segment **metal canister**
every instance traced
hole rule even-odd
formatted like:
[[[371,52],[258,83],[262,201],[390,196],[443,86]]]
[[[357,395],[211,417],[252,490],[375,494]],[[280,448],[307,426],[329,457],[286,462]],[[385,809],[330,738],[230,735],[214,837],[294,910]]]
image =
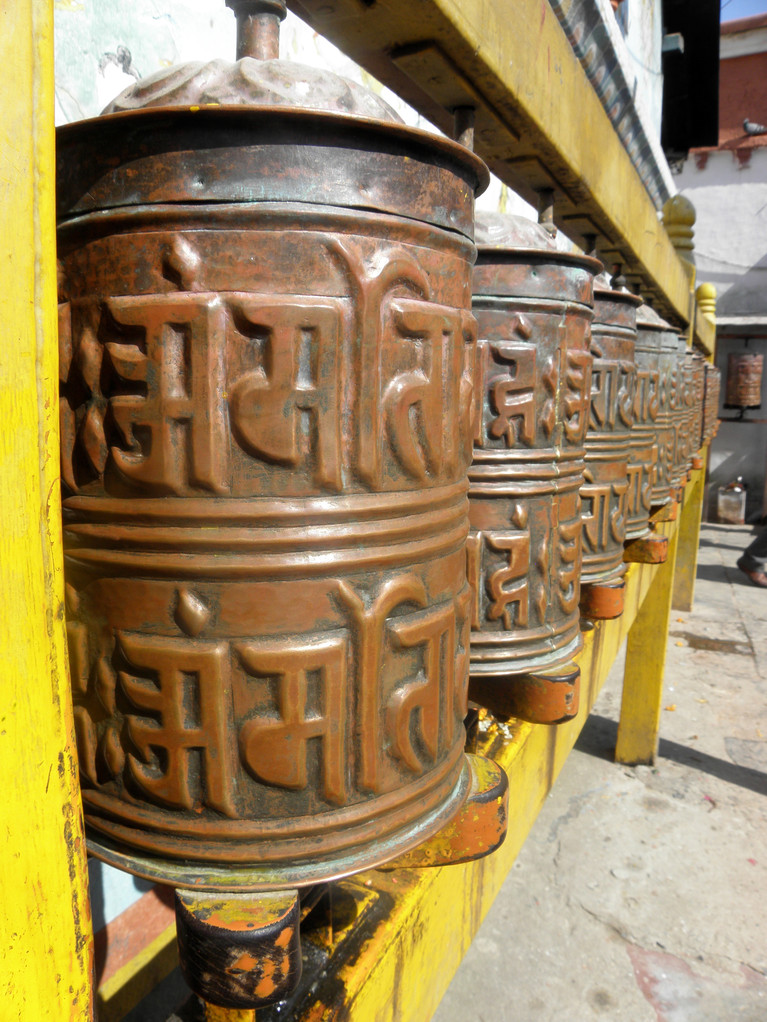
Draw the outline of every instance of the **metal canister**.
[[[472,449],[476,329],[470,309],[474,192],[488,180],[483,162],[458,144],[406,126],[376,97],[350,82],[269,56],[189,65],[139,81],[98,118],[59,129],[59,251],[61,266],[62,463],[69,636],[85,814],[92,852],[139,875],[196,888],[267,890],[316,882],[390,860],[439,830],[466,800],[469,777],[464,745],[471,595],[466,579],[467,471]]]
[[[674,391],[673,382],[676,369],[678,333],[648,305],[643,305],[637,312],[638,345],[655,348],[657,352],[658,378],[656,427],[657,457],[651,495],[651,506],[660,507],[670,502],[671,495],[676,433],[673,422],[672,404]]]
[[[481,214],[477,223],[478,258],[474,273],[473,306],[478,326],[477,404],[479,411],[470,476],[470,532],[468,544],[468,573],[473,592],[471,647],[471,677],[509,679],[528,671],[538,671],[567,661],[580,645],[579,614],[581,543],[581,499],[592,360],[589,352],[593,279],[602,266],[596,259],[558,250],[547,229],[523,217]]]
[[[699,351],[693,350],[691,354],[692,370],[692,392],[693,398],[691,431],[692,443],[691,441],[693,466],[695,467],[698,460],[698,453],[704,442],[703,428],[705,382],[705,359]]]
[[[728,360],[725,399],[725,408],[744,409],[748,408],[757,409],[761,407],[761,399],[763,364],[763,355],[751,352],[738,352],[728,354]]]
[[[677,348],[675,365],[671,383],[672,392],[671,399],[672,421],[675,435],[674,446],[674,458],[671,475],[672,490],[678,495],[686,480],[687,462],[690,452],[689,419],[691,374],[687,357],[687,344],[685,338],[677,337]]]
[[[634,420],[632,425],[628,466],[628,486],[626,510],[626,541],[645,535],[648,528],[653,492],[659,461],[659,438],[658,433],[660,364],[664,322],[648,305],[642,305],[637,311],[637,336],[635,348],[636,382],[634,409]]]
[[[636,313],[641,300],[602,273],[594,285],[594,321],[591,340],[593,362],[589,425],[586,437],[585,483],[581,490],[583,501],[583,561],[582,586],[617,582],[624,575],[623,546],[626,536],[626,514],[628,485],[628,467],[634,411],[636,383],[635,345],[636,339]]]
[[[720,392],[720,374],[719,369],[707,361],[705,367],[704,423],[704,441],[710,443],[717,429]]]

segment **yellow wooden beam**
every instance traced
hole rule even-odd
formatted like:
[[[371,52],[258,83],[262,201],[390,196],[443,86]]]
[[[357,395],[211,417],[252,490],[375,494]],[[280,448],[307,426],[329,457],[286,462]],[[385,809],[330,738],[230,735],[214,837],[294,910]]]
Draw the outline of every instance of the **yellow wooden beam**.
[[[667,561],[659,567],[647,600],[642,606],[628,634],[620,717],[615,754],[615,761],[631,765],[654,763],[657,752],[659,727],[662,703],[668,628],[680,528],[675,528],[671,533]],[[685,496],[685,503],[689,502],[690,490],[688,486]],[[684,515],[683,507],[680,522]]]
[[[0,984],[3,1018],[59,1021],[92,1019],[92,938],[86,886],[86,864],[67,667],[59,492],[57,314],[54,191],[54,122],[52,4],[49,0],[15,0],[0,7],[0,90],[5,99],[0,128],[0,192],[3,201],[0,228],[2,367],[0,394],[0,775],[3,779],[0,870]]]
[[[700,531],[708,454],[708,445],[701,452],[703,463],[702,468],[693,470],[691,481],[687,488],[679,522],[677,553],[672,595],[672,608],[686,612],[692,610],[693,605]]]
[[[577,237],[592,231],[602,235],[608,259],[623,263],[625,271],[643,278],[647,295],[654,294],[660,312],[684,324],[690,319],[688,278],[651,200],[547,0],[506,3],[478,0],[382,0],[369,4],[354,0],[287,0],[294,11],[442,129],[451,132],[452,112],[458,106],[476,107],[475,149],[501,179],[533,202],[540,188],[555,189],[555,218],[564,231]]]

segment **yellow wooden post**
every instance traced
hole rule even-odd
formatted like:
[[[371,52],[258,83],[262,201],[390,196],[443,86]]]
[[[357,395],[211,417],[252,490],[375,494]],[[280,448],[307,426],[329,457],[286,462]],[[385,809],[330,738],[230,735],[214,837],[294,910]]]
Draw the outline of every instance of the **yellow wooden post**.
[[[701,452],[703,467],[693,471],[687,494],[681,511],[678,534],[678,542],[672,599],[672,608],[682,611],[691,611],[693,604],[698,552],[708,448]]]
[[[621,709],[615,755],[616,761],[627,764],[650,764],[654,762],[657,751],[667,639],[679,531],[676,527],[670,533],[667,562],[659,566],[651,587],[639,610],[628,634]]]
[[[2,780],[0,879],[0,1017],[58,1022],[92,1019],[92,937],[86,883],[86,862],[67,670],[59,492],[54,175],[53,13],[51,0],[13,0],[0,6],[0,78],[4,112],[0,124],[0,263],[0,322],[2,331],[0,405],[0,773]]]

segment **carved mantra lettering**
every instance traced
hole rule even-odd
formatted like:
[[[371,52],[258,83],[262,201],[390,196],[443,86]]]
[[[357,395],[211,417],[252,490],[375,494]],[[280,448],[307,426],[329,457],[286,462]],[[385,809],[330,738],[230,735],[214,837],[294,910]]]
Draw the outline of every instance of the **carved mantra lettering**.
[[[609,428],[614,429],[619,422],[628,427],[633,424],[633,417],[635,372],[633,364],[621,361],[614,362],[598,358],[593,364],[591,398],[591,425],[593,429]]]
[[[480,448],[489,440],[504,439],[506,448],[512,448],[521,442],[529,446],[534,443],[536,426],[535,392],[536,378],[536,350],[533,344],[523,343],[532,336],[532,327],[525,316],[513,317],[510,332],[519,336],[522,340],[478,340],[477,400],[479,405],[488,411],[478,420],[475,441]],[[500,374],[496,370],[503,366],[506,371]]]
[[[239,741],[242,758],[249,771],[259,780],[267,784],[300,790],[307,786],[307,742],[314,737],[322,741],[322,773],[324,798],[331,803],[344,804],[347,799],[345,772],[346,749],[347,675],[347,640],[345,635],[322,637],[299,644],[288,641],[235,644],[235,650],[247,672],[255,676],[278,678],[278,718],[255,717],[240,728]],[[324,712],[318,716],[307,717],[306,710],[310,674],[318,674]]]
[[[225,708],[230,684],[230,662],[226,643],[192,646],[188,641],[152,636],[129,635],[121,632],[118,636],[119,644],[130,665],[143,674],[120,671],[119,678],[123,690],[136,708],[156,715],[154,720],[130,715],[127,719],[128,736],[141,755],[141,760],[130,754],[127,758],[133,778],[140,788],[154,799],[172,807],[191,810],[198,800],[228,816],[236,815],[232,798],[232,767],[227,744],[228,722]],[[202,754],[204,796],[192,792],[190,754],[194,749]],[[155,754],[162,749],[162,760]],[[188,707],[196,705],[198,713]]]
[[[230,817],[238,817],[237,796],[241,766],[260,784],[298,791],[313,787],[328,804],[343,805],[349,801],[352,782],[358,790],[379,793],[390,790],[392,761],[420,776],[454,747],[458,725],[467,712],[470,592],[466,586],[455,599],[430,607],[423,583],[414,573],[388,580],[371,602],[346,582],[338,583],[339,596],[350,615],[352,628],[300,637],[217,642],[118,632],[116,653],[126,666],[118,672],[119,688],[133,709],[124,715],[128,757],[112,756],[114,776],[125,766],[131,781],[152,801],[187,812],[204,806]],[[107,657],[100,658],[95,671],[89,670],[87,644],[76,640],[71,653],[77,673],[77,731],[84,776],[98,786],[95,727],[91,715],[98,692],[90,688],[108,668]],[[107,728],[112,742],[116,709],[113,695],[104,705],[112,716]],[[320,767],[319,777],[312,777],[310,752],[313,742]],[[384,663],[394,670],[395,680],[383,691]]]
[[[472,593],[471,628],[479,632],[490,622],[500,620],[506,630],[528,627],[530,611],[530,535],[528,531],[502,532],[479,532],[471,533],[467,541],[467,576]],[[540,625],[545,622],[554,592],[562,613],[573,614],[578,604],[579,592],[576,582],[579,572],[579,555],[582,527],[579,513],[576,518],[563,521],[557,526],[552,544],[553,562],[550,568],[537,557],[536,567],[543,577],[544,597],[541,606],[535,605]],[[507,554],[507,563],[499,567],[493,557],[493,551]],[[567,513],[578,510],[580,501],[573,499]],[[483,588],[489,599],[483,599]]]
[[[584,536],[592,551],[604,551],[612,543],[623,543],[625,536],[625,520],[628,483],[609,483],[601,484],[595,483],[592,473],[587,469],[584,473],[585,484],[581,489],[581,494],[584,499],[590,501],[590,511],[582,515]]]
[[[640,423],[653,423],[657,418],[659,407],[659,374],[657,370],[644,370],[638,369],[636,375],[636,385],[634,407],[634,421]]]
[[[391,259],[377,275],[358,260],[344,263],[351,279],[357,328],[346,298],[305,298],[289,295],[164,294],[110,298],[101,305],[79,303],[62,328],[62,472],[67,485],[77,490],[77,464],[87,461],[100,476],[110,461],[123,477],[150,494],[186,494],[202,489],[218,494],[231,493],[238,472],[229,428],[241,452],[272,467],[306,471],[318,488],[339,492],[348,473],[377,489],[389,484],[393,468],[417,481],[456,475],[470,458],[476,325],[471,314],[429,301],[428,279],[415,261],[403,256]],[[341,427],[347,419],[356,422],[356,436]],[[347,378],[349,364],[358,365],[357,378]],[[337,257],[342,246],[327,244]]]
[[[338,303],[313,300],[273,303],[255,300],[237,302],[236,309],[247,324],[248,333],[258,342],[257,366],[238,380],[230,390],[230,407],[235,435],[244,450],[264,460],[291,467],[299,465],[303,459],[300,438],[303,412],[309,418],[315,453],[314,479],[318,485],[335,490],[341,489],[340,392],[340,346],[341,318]]]

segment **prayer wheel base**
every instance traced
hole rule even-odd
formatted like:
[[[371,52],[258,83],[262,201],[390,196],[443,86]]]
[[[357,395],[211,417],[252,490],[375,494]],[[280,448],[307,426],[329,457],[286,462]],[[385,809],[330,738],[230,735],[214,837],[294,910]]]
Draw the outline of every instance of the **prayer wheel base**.
[[[623,558],[625,563],[638,563],[659,564],[666,562],[668,550],[668,538],[651,532],[646,535],[632,540],[626,543]]]
[[[300,944],[298,891],[292,890],[258,895],[229,892],[213,893],[179,889],[175,897],[176,920],[181,968],[189,987],[206,1002],[220,1007],[258,1009],[285,999],[295,988],[300,980],[302,964]]]
[[[579,701],[580,669],[571,663],[557,668],[502,679],[471,677],[469,690],[471,699],[490,709],[497,716],[514,717],[536,724],[556,724],[570,719],[577,714]]]
[[[667,503],[651,510],[651,518],[652,522],[669,522],[676,521],[678,516],[678,502],[673,499]]]
[[[703,458],[700,456],[694,456],[692,460],[691,466],[693,470],[699,470],[703,468]]]
[[[467,754],[471,775],[471,788],[467,799],[462,808],[450,822],[430,839],[382,868],[387,869],[435,867],[471,861],[484,857],[499,848],[506,836],[508,811],[508,779],[503,769],[493,761],[482,756]]]
[[[613,582],[583,583],[581,587],[580,609],[582,616],[596,620],[608,620],[616,618],[622,615],[624,609],[625,589],[625,581],[621,579]]]

